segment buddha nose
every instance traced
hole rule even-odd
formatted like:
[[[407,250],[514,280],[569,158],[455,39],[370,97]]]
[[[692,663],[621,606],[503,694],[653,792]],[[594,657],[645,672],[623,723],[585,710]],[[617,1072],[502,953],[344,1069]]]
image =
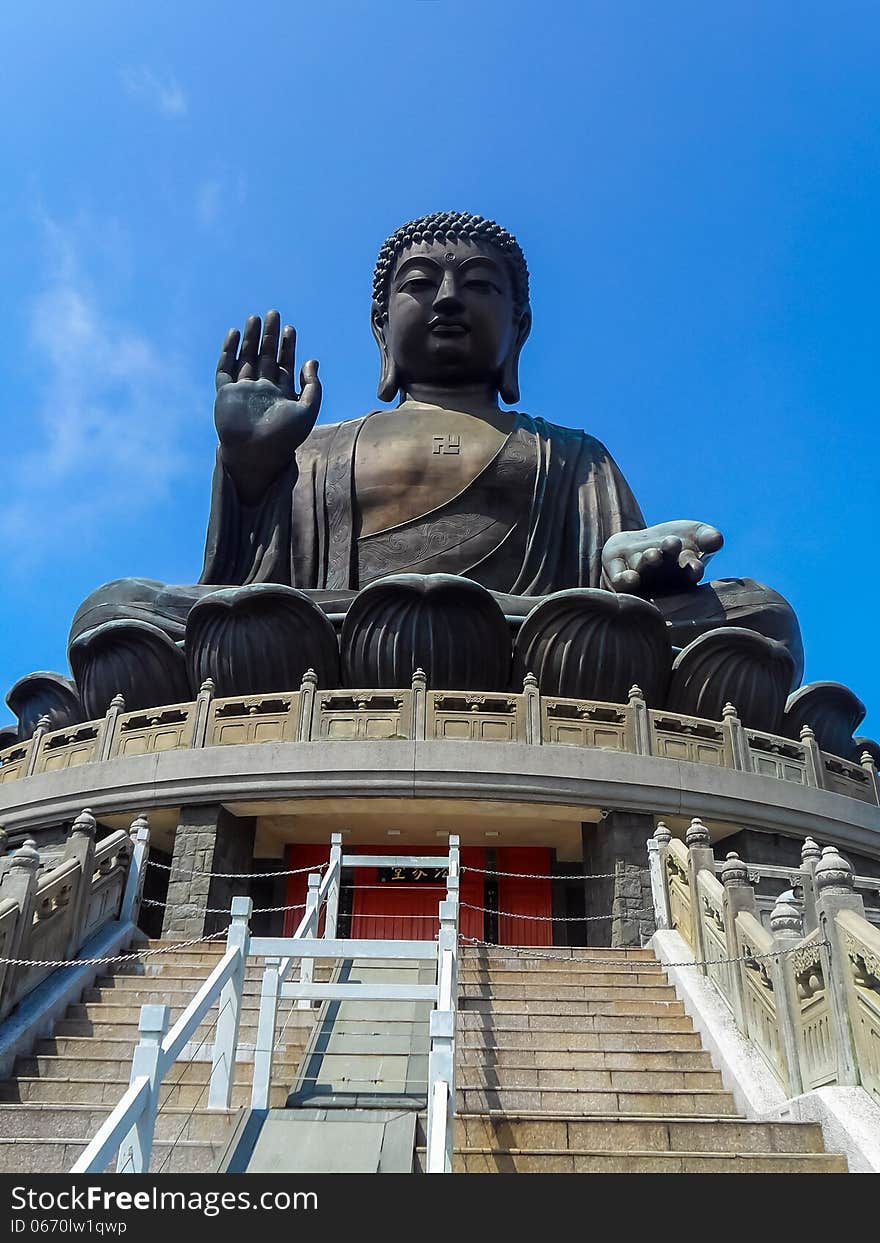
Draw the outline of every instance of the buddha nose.
[[[438,290],[433,303],[433,309],[438,313],[447,315],[463,309],[463,305],[459,296],[455,279],[453,272],[447,270],[444,274],[443,279]]]

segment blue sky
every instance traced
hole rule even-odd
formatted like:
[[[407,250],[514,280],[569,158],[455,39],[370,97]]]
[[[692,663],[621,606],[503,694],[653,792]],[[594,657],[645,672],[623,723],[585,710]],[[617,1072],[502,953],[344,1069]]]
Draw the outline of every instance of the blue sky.
[[[880,10],[872,3],[635,3],[409,0],[363,2],[149,5],[49,2],[7,7],[2,20],[2,265],[4,498],[0,518],[5,588],[0,688],[35,668],[64,669],[67,627],[78,602],[101,581],[130,574],[191,583],[200,572],[214,448],[212,371],[225,330],[274,305],[298,328],[303,355],[321,359],[325,421],[357,416],[374,406],[378,364],[368,325],[371,268],[380,243],[403,219],[449,207],[495,216],[520,238],[532,271],[534,328],[522,362],[522,409],[588,431],[610,446],[651,523],[682,516],[716,523],[728,540],[711,572],[759,578],[786,594],[802,618],[809,679],[848,682],[870,707],[865,732],[880,735],[879,578],[877,560],[880,361],[876,313],[880,252]]]

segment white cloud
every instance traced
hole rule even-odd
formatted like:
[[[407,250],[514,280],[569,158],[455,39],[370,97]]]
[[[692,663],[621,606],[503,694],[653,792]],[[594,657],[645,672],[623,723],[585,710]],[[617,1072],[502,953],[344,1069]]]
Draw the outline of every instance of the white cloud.
[[[6,547],[19,553],[20,568],[57,553],[65,532],[75,532],[79,546],[100,539],[103,523],[129,522],[170,496],[171,486],[190,465],[183,438],[191,416],[191,386],[182,366],[165,357],[156,341],[114,316],[84,270],[77,251],[75,232],[45,219],[47,278],[29,308],[26,345],[39,367],[43,382],[33,409],[25,412],[30,446],[6,459],[7,481],[0,525]]]
[[[137,68],[129,67],[120,70],[120,78],[125,89],[131,96],[143,99],[164,116],[172,118],[185,116],[188,110],[188,100],[182,88],[173,75],[161,76],[148,67],[142,66]]]
[[[197,188],[195,202],[195,213],[197,221],[206,229],[212,229],[221,223],[224,211],[232,207],[240,207],[244,201],[246,194],[246,183],[243,174],[239,173],[235,175],[227,171],[222,171],[217,174],[204,180]]]

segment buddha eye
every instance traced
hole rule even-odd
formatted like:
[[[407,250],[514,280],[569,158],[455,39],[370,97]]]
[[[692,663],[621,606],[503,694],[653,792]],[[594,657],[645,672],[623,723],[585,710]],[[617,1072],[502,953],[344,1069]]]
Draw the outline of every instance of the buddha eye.
[[[406,279],[399,287],[402,290],[413,292],[430,289],[434,287],[434,283],[430,278],[423,276],[413,276]]]
[[[483,292],[499,292],[498,288],[492,281],[485,279],[474,278],[468,280],[466,283],[467,288],[474,289]]]

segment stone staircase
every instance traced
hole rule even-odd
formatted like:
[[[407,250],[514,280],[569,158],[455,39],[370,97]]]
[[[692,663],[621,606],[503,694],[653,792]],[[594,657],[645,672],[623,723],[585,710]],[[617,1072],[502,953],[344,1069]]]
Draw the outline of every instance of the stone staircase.
[[[211,943],[121,965],[97,979],[78,1004],[71,1005],[50,1038],[39,1040],[30,1056],[17,1059],[13,1077],[0,1083],[0,1173],[50,1173],[67,1171],[127,1088],[141,1004],[161,1002],[170,1006],[172,1025],[224,953],[224,944]],[[215,1007],[187,1050],[194,1060],[177,1062],[163,1084],[150,1170],[166,1172],[211,1172],[225,1150],[242,1107],[249,1104],[253,1062],[237,1062],[232,1110],[211,1112],[206,1108]],[[287,1001],[280,1003],[270,1105],[283,1106],[296,1076],[317,1012],[297,1010]],[[244,1051],[255,1042],[263,963],[254,960],[247,970],[240,1036]]]
[[[553,959],[537,957],[542,952],[463,949],[460,956],[455,1165],[456,1172],[547,1172],[792,1173],[847,1172],[845,1158],[825,1153],[820,1128],[812,1124],[750,1122],[741,1117],[651,950],[552,950]],[[416,1169],[424,1163],[424,1118],[417,1138]],[[595,961],[620,958],[620,969]]]

